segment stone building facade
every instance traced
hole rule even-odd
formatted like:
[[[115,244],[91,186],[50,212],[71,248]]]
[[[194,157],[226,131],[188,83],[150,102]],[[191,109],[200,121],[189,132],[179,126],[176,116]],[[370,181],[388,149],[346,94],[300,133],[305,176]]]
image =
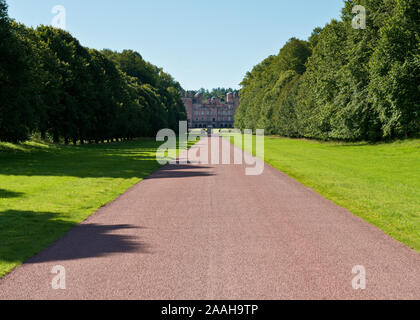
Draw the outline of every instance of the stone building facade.
[[[222,99],[214,97],[206,101],[203,98],[202,94],[200,93],[195,94],[187,92],[183,98],[184,103],[187,111],[189,128],[233,128],[234,124],[234,116],[236,111],[239,106],[239,98],[238,93],[228,93],[224,101]]]

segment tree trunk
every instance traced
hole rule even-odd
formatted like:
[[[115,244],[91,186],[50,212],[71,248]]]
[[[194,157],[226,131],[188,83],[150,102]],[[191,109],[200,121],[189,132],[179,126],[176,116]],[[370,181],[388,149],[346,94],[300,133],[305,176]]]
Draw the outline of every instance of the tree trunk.
[[[54,132],[53,135],[53,142],[55,143],[59,143],[59,137],[57,132]]]

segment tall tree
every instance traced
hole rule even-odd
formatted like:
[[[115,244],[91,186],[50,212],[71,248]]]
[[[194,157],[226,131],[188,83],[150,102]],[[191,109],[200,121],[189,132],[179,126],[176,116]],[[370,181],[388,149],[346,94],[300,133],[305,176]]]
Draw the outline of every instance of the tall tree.
[[[420,36],[418,19],[420,3],[414,0],[345,0],[341,20],[333,20],[323,28],[316,28],[306,43],[293,38],[282,48],[278,56],[270,56],[248,73],[242,82],[241,103],[235,118],[236,125],[241,128],[265,128],[267,132],[290,136],[296,136],[322,139],[359,140],[376,141],[382,139],[415,136],[420,133],[420,91],[417,86],[420,81]],[[355,4],[364,6],[367,14],[366,29],[353,29],[352,21],[357,16],[353,11]]]
[[[18,38],[12,30],[11,22],[7,13],[7,6],[4,0],[0,0],[0,77],[0,140],[16,142],[27,139],[33,125],[34,112],[30,105],[28,97],[30,94],[30,75],[26,64],[28,59],[27,50],[21,44]]]
[[[378,33],[380,37],[375,46],[373,54],[369,64],[371,81],[368,88],[373,107],[379,115],[384,137],[406,137],[420,134],[420,25],[419,21],[420,15],[420,3],[415,0],[399,0],[397,1],[389,1],[392,5],[392,13],[379,28]]]

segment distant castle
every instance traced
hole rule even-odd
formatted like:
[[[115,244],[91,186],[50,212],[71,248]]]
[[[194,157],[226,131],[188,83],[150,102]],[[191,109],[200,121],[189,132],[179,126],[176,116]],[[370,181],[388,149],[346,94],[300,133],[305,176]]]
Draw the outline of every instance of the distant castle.
[[[237,92],[233,93],[227,93],[225,101],[219,98],[214,97],[204,102],[203,96],[200,92],[195,94],[190,92],[187,92],[182,99],[185,105],[187,111],[189,128],[234,128],[234,116],[236,111],[239,106],[239,97]]]

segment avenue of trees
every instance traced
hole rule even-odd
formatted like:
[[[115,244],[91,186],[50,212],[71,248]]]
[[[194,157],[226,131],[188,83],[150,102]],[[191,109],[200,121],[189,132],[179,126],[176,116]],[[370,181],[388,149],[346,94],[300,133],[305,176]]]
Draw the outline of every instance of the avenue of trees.
[[[35,29],[29,28],[8,18],[6,1],[0,0],[0,140],[13,142],[26,141],[32,133],[37,132],[44,138],[51,138],[54,142],[77,143],[108,141],[127,139],[143,136],[154,136],[162,127],[177,130],[178,122],[186,119],[186,111],[181,99],[182,87],[172,77],[161,69],[147,62],[136,52],[126,50],[120,53],[107,50],[99,51],[84,47],[66,31],[47,26],[41,26]]]
[[[270,56],[255,67],[245,76],[240,93],[241,103],[235,117],[235,125],[240,128],[265,129],[266,133],[292,137],[302,137],[328,140],[371,141],[419,136],[420,129],[420,2],[416,0],[345,0],[341,21],[333,20],[323,28],[316,28],[311,37],[306,41],[291,38],[276,56]],[[367,14],[366,29],[353,29],[352,21],[356,14],[351,12],[355,5],[364,5]]]

